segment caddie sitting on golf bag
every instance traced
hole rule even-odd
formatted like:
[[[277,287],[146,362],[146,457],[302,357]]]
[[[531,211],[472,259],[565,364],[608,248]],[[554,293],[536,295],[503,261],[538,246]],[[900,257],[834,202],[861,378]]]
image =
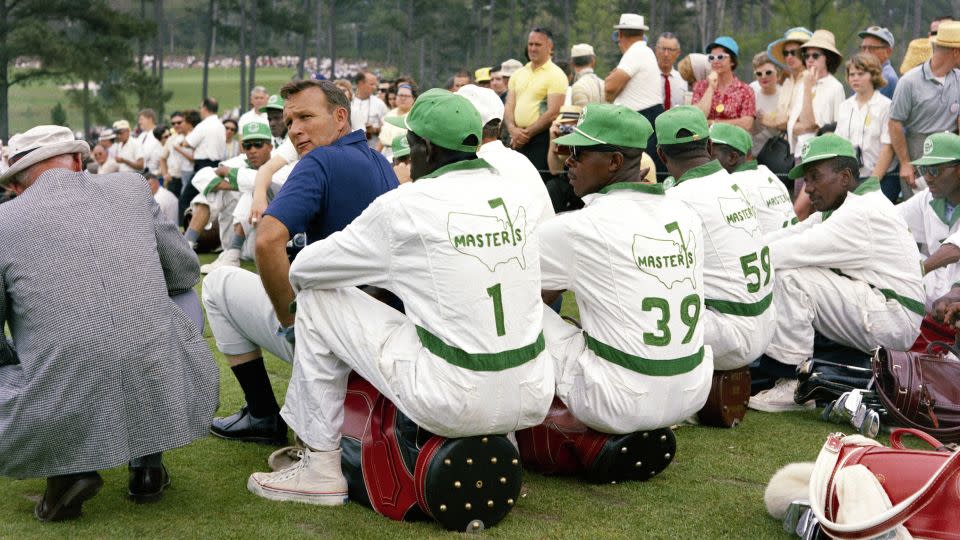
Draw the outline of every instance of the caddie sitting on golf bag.
[[[817,212],[798,224],[770,236],[770,258],[776,270],[775,287],[779,317],[773,339],[766,351],[766,372],[781,371],[783,379],[772,389],[760,392],[750,400],[750,407],[770,413],[801,408],[793,399],[796,390],[795,367],[813,355],[815,331],[842,345],[868,352],[879,346],[897,350],[909,350],[919,334],[924,311],[924,296],[918,248],[905,222],[880,190],[876,177],[858,182],[859,165],[852,143],[838,136],[827,134],[811,140],[802,148],[800,164],[789,172],[791,178],[805,177],[805,190]]]
[[[711,155],[712,146],[705,116],[697,107],[679,106],[663,113],[655,119],[659,156],[677,183],[666,191],[667,198],[682,201],[690,205],[703,221],[704,275],[703,291],[705,308],[701,315],[704,323],[704,342],[712,348],[715,372],[711,395],[699,416],[701,423],[731,427],[744,417],[749,396],[749,372],[746,366],[762,355],[772,337],[776,316],[773,307],[773,271],[754,208],[733,179]]]
[[[703,226],[700,217],[685,203],[665,198],[663,184],[642,184],[641,157],[653,128],[641,114],[620,105],[589,104],[574,132],[556,139],[556,144],[573,149],[566,163],[573,190],[586,204],[584,209],[560,215],[544,224],[540,232],[542,284],[546,297],[550,291],[574,290],[579,305],[583,330],[565,322],[551,309],[544,309],[544,335],[554,363],[557,396],[570,411],[567,415],[556,405],[544,424],[516,433],[525,466],[545,472],[582,472],[596,481],[649,479],[669,464],[675,451],[675,438],[669,428],[702,409],[710,389],[713,370],[712,351],[703,344]],[[574,428],[571,415],[583,424]]]
[[[790,194],[783,182],[765,166],[748,159],[752,145],[751,135],[739,126],[717,122],[710,127],[710,136],[712,143],[712,154],[731,175],[732,179],[754,208],[761,231],[764,235],[798,223]]]
[[[530,188],[495,170],[474,154],[481,141],[481,119],[475,108],[463,97],[436,88],[421,95],[406,119],[387,119],[409,130],[413,182],[380,196],[344,230],[305,247],[290,266],[290,282],[296,294],[294,367],[281,415],[306,445],[301,461],[276,473],[253,473],[247,487],[261,497],[326,505],[344,504],[349,484],[341,469],[341,436],[348,377],[352,369],[422,429],[443,437],[475,437],[457,440],[459,451],[447,455],[451,471],[467,472],[481,444],[497,444],[512,461],[517,454],[502,434],[541,423],[554,395],[553,371],[542,332],[538,230],[546,209],[544,201]],[[467,485],[478,497],[446,512],[500,512],[514,501],[503,496],[485,497],[482,490],[501,483],[520,484],[477,462]],[[453,482],[438,481],[446,469],[438,465],[423,483],[423,496],[437,520],[444,508],[430,506],[456,489]],[[353,287],[368,283],[391,291],[404,302],[405,315]],[[390,462],[377,470],[411,480],[401,455],[380,456]],[[367,484],[384,479],[367,478]]]
[[[198,235],[206,227],[207,223],[214,221],[218,223],[223,251],[214,262],[201,266],[201,273],[206,274],[221,266],[239,266],[241,253],[245,239],[244,234],[236,234],[235,228],[237,221],[234,216],[237,204],[241,197],[239,182],[246,177],[252,178],[256,173],[256,169],[265,163],[271,157],[271,133],[268,125],[258,121],[251,121],[244,124],[242,136],[243,153],[220,163],[218,167],[205,167],[194,175],[191,182],[198,192],[191,203],[193,214],[188,230]]]

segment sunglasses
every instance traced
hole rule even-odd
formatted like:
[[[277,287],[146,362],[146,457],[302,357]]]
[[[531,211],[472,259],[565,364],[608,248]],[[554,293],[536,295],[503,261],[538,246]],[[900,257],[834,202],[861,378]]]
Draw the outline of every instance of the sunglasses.
[[[887,46],[875,45],[861,45],[858,49],[862,52],[870,52],[876,50],[885,49],[886,47]]]
[[[768,77],[774,75],[775,71],[771,70],[767,70],[765,71],[755,71],[755,75],[757,78],[764,77]]]
[[[170,123],[174,126],[180,125],[184,122],[180,121],[173,121]]]
[[[722,61],[729,57],[729,55],[724,54],[720,53],[722,54],[712,55],[712,54],[707,56],[708,60],[711,62],[718,61]]]
[[[956,167],[960,163],[956,162],[950,162],[937,165],[918,165],[918,171],[924,178],[939,177],[943,170]]]
[[[805,60],[809,59],[818,60],[821,56],[825,56],[818,52],[814,52],[812,53],[808,53],[803,55],[803,59]]]
[[[784,50],[783,52],[784,58],[794,56],[799,58],[801,53],[799,48],[794,48],[796,49]]]
[[[581,147],[574,146],[570,148],[570,154],[573,159],[578,162],[581,162],[585,155],[591,153],[609,153],[620,152],[620,148],[612,145],[601,144],[593,146]]]
[[[256,148],[258,149],[263,147],[268,142],[261,140],[256,141],[244,142],[243,141],[242,146],[243,150],[248,150],[252,148]]]

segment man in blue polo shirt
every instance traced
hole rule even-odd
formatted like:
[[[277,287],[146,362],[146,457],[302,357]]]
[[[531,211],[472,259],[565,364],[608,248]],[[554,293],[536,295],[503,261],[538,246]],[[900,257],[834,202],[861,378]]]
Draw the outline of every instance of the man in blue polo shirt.
[[[246,405],[232,416],[215,419],[211,427],[212,434],[229,439],[284,444],[287,438],[286,426],[283,421],[264,366],[261,347],[288,362],[292,361],[294,317],[289,308],[295,297],[288,278],[290,265],[285,245],[296,234],[305,232],[308,243],[323,239],[347,226],[378,196],[396,187],[398,183],[390,165],[382,155],[368,147],[364,133],[350,130],[350,105],[342,91],[328,81],[306,80],[288,83],[280,91],[285,100],[284,117],[290,139],[300,156],[300,161],[266,211],[257,231],[256,256],[259,275],[234,267],[220,268],[206,277],[203,287],[203,298],[211,328],[219,349],[226,357],[244,393]]]

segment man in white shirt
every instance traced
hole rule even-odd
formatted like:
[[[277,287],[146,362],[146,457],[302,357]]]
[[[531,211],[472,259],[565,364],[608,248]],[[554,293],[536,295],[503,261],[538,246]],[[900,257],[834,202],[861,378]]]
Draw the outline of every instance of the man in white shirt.
[[[356,91],[351,103],[351,126],[353,130],[361,130],[365,131],[370,148],[376,148],[379,141],[378,136],[388,109],[385,103],[376,95],[377,89],[377,78],[375,74],[363,70],[355,77]]]
[[[576,418],[600,433],[621,434],[603,446],[613,459],[596,458],[610,469],[602,476],[612,480],[647,479],[662,470],[672,459],[660,449],[661,436],[674,437],[668,428],[702,409],[710,389],[713,370],[712,350],[704,345],[703,294],[704,241],[702,220],[687,204],[665,197],[663,184],[641,184],[641,156],[653,129],[643,116],[620,105],[592,104],[585,108],[582,121],[572,133],[558,138],[555,143],[572,148],[568,174],[575,193],[587,204],[583,210],[565,213],[545,223],[540,232],[542,283],[545,302],[564,289],[575,292],[583,330],[567,323],[550,309],[544,309],[544,336],[555,363],[556,393]]]
[[[664,32],[658,37],[654,51],[660,71],[661,83],[663,90],[663,104],[665,109],[684,104],[685,95],[689,88],[688,84],[674,67],[675,63],[681,52],[679,41],[675,34],[668,32]]]
[[[955,258],[942,256],[956,248],[960,223],[960,212],[955,211],[960,201],[960,136],[945,132],[931,135],[927,138],[923,147],[923,155],[911,164],[923,170],[921,176],[927,181],[928,189],[918,192],[912,197],[896,205],[896,210],[906,223],[920,249],[921,254],[925,260],[923,266],[924,271],[925,309],[929,313],[937,299],[948,293],[956,282],[960,280],[960,266]],[[941,251],[944,245],[950,246]]]
[[[590,103],[604,103],[604,81],[594,73],[596,58],[594,49],[590,44],[582,43],[574,45],[571,49],[571,64],[575,72],[574,81],[570,89],[570,104],[582,107]]]
[[[816,331],[835,342],[867,353],[878,347],[907,351],[918,337],[924,312],[924,295],[917,246],[906,224],[881,192],[876,178],[858,182],[859,165],[852,143],[838,136],[827,134],[810,140],[802,150],[802,163],[790,171],[790,178],[805,177],[805,187],[816,213],[800,223],[777,232],[769,238],[770,256],[776,271],[774,288],[777,300],[777,327],[765,355],[777,365],[796,366],[812,356]],[[773,388],[759,393],[750,399],[750,407],[770,413],[801,408],[793,399],[798,381],[784,378]]]
[[[91,155],[98,165],[97,174],[108,174],[118,172],[119,167],[115,160],[109,156],[104,147],[98,144],[91,151]]]
[[[658,151],[667,169],[676,180],[676,185],[667,190],[667,197],[684,201],[694,209],[704,223],[704,285],[705,309],[701,316],[705,325],[705,344],[712,346],[715,366],[714,387],[724,377],[736,377],[766,350],[775,329],[776,315],[773,306],[773,270],[768,249],[764,241],[754,208],[732,178],[711,155],[711,143],[705,115],[698,107],[678,106],[666,111],[658,117],[655,124],[659,139]]]
[[[160,182],[161,179],[157,176],[148,172],[145,176],[147,180],[154,198],[160,208],[162,215],[173,224],[177,224],[178,201],[177,197],[171,192],[163,187]]]
[[[185,137],[182,146],[193,149],[194,170],[198,171],[206,167],[217,167],[220,161],[226,159],[227,150],[226,143],[226,131],[217,113],[219,107],[218,102],[214,98],[208,97],[202,101],[200,109],[201,122]],[[198,192],[192,184],[185,184],[181,196],[181,200],[192,201]]]
[[[113,129],[107,128],[100,131],[98,143],[106,150],[108,155],[111,159],[115,160],[117,148],[115,144],[116,135]]]
[[[244,125],[252,121],[257,121],[263,123],[267,123],[267,115],[260,110],[267,104],[269,97],[267,90],[262,86],[255,86],[250,92],[250,101],[251,109],[243,113],[238,120],[238,126],[239,134],[243,133]]]
[[[652,125],[655,119],[664,109],[664,99],[663,84],[653,84],[654,80],[662,82],[657,59],[653,51],[647,46],[644,35],[649,29],[641,15],[627,13],[621,15],[619,23],[613,27],[617,30],[617,40],[620,51],[623,55],[618,65],[605,79],[605,93],[606,101],[625,106],[644,115]],[[646,153],[653,158],[657,169],[663,171],[664,167],[656,152],[657,134],[655,133],[648,142]]]
[[[752,139],[749,133],[741,127],[730,124],[717,122],[710,127],[710,136],[712,143],[712,156],[729,172],[737,187],[744,193],[756,212],[756,216],[762,232],[765,235],[797,223],[790,194],[785,185],[765,165],[758,165],[755,160],[748,160],[752,145]]]
[[[464,85],[456,93],[467,99],[479,113],[483,124],[481,145],[476,155],[486,161],[497,170],[509,173],[511,178],[521,182],[531,190],[546,206],[545,217],[551,217],[555,214],[552,205],[549,194],[538,171],[526,156],[504,145],[500,139],[504,109],[504,104],[493,90],[473,85]]]
[[[114,132],[116,133],[116,145],[117,149],[115,159],[119,167],[119,172],[139,172],[143,170],[144,166],[144,160],[141,146],[136,138],[131,137],[130,126],[129,122],[125,120],[119,120],[113,123]]]
[[[265,498],[328,505],[344,504],[348,486],[341,471],[340,442],[347,377],[354,369],[420,427],[445,438],[507,432],[540,424],[553,398],[553,372],[543,339],[538,229],[547,207],[519,183],[494,171],[487,162],[473,157],[481,139],[481,120],[473,106],[463,97],[436,88],[421,95],[406,118],[389,118],[409,131],[413,181],[380,196],[343,231],[306,247],[290,267],[290,282],[296,292],[296,341],[294,367],[282,416],[305,443],[302,461],[275,473],[253,473],[248,482],[248,489]],[[401,314],[353,286],[366,283],[391,290],[404,301],[406,313]]]
[[[140,146],[144,162],[143,167],[149,172],[155,175],[161,175],[160,162],[163,151],[163,147],[152,131],[156,128],[156,112],[149,108],[141,110],[138,114],[138,126],[141,132],[137,139]]]

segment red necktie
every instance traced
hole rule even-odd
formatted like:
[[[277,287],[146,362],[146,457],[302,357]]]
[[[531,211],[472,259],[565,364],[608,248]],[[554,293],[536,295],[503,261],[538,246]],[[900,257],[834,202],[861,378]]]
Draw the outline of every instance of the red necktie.
[[[665,110],[669,110],[671,106],[671,90],[669,82],[669,78],[668,74],[660,73],[664,80],[664,103],[663,105]]]

